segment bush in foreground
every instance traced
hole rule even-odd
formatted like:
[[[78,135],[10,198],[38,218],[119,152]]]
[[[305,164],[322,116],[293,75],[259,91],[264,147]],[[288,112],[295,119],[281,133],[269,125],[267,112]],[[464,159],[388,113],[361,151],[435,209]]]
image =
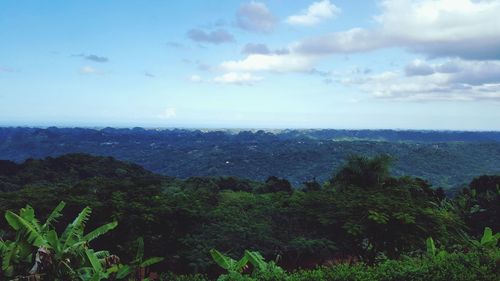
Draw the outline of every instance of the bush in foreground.
[[[481,250],[467,253],[448,253],[439,257],[424,257],[406,258],[399,260],[388,260],[372,266],[369,266],[361,263],[357,264],[342,264],[331,267],[322,267],[311,270],[302,270],[290,273],[285,273],[282,271],[258,271],[250,275],[233,275],[232,279],[223,279],[234,281],[399,281],[403,280],[408,281],[473,281],[477,280],[486,281],[496,281],[500,280],[500,251],[497,249],[493,251],[485,251]],[[212,279],[199,275],[187,276],[169,276],[167,279],[165,274],[163,280],[176,281],[207,281]]]

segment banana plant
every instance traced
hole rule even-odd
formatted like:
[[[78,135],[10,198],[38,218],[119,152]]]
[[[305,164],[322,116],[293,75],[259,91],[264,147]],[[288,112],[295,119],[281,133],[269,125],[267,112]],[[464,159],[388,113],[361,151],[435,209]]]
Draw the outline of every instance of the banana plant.
[[[445,250],[438,250],[435,245],[434,241],[432,237],[430,237],[426,239],[426,248],[427,256],[430,257],[444,258],[447,253]]]
[[[88,244],[95,239],[117,227],[118,223],[116,221],[103,225],[84,235],[84,229],[90,215],[91,209],[86,206],[80,213],[71,224],[68,225],[65,230],[59,238],[55,230],[51,230],[46,236],[47,243],[54,251],[55,257],[58,259],[62,258],[66,255],[73,253],[74,254],[82,255],[84,250],[88,249]]]
[[[19,214],[9,211],[6,212],[5,217],[10,226],[16,231],[16,242],[2,242],[1,246],[2,260],[2,269],[5,275],[14,274],[14,265],[23,261],[31,261],[33,257],[33,253],[36,252],[36,261],[29,273],[34,274],[38,273],[42,269],[46,269],[51,266],[55,275],[67,277],[78,275],[73,268],[79,268],[89,263],[89,242],[117,227],[117,222],[112,222],[99,227],[84,235],[85,226],[91,214],[91,209],[88,207],[84,208],[77,216],[72,223],[68,225],[60,237],[51,225],[61,216],[61,212],[65,205],[62,201],[51,213],[43,225],[35,218],[35,213],[32,207],[28,205],[20,210]],[[43,254],[46,259],[41,259]]]
[[[77,270],[80,280],[85,281],[97,281],[106,280],[113,274],[117,272],[117,266],[113,266],[106,269],[103,265],[103,260],[110,255],[107,251],[99,252],[95,252],[91,249],[87,249],[85,252],[89,265],[82,267]]]
[[[473,247],[479,250],[497,249],[496,248],[500,239],[500,233],[493,234],[493,230],[489,227],[485,227],[482,237],[478,240],[473,238],[466,233],[461,231],[460,235],[463,241]]]
[[[25,267],[31,262],[32,258],[31,246],[23,241],[19,241],[16,237],[16,241],[6,241],[0,240],[0,254],[2,261],[1,266],[1,270],[6,277],[10,277],[14,276],[16,271],[20,268]]]
[[[61,202],[51,213],[43,225],[36,220],[34,209],[28,205],[19,211],[19,215],[9,211],[5,212],[5,217],[10,226],[16,231],[15,240],[13,241],[0,241],[0,253],[2,257],[2,270],[6,276],[12,276],[16,270],[16,267],[23,267],[21,265],[31,263],[33,251],[33,246],[43,246],[46,242],[43,236],[57,218],[61,216],[60,212],[64,206],[64,202]]]
[[[279,257],[280,256],[277,257],[275,261],[272,261],[266,262],[264,258],[259,252],[255,251],[250,251],[246,250],[245,255],[248,259],[255,269],[253,273],[257,273],[274,272],[274,274],[279,273],[284,273],[284,270],[276,264]]]
[[[432,238],[433,237],[430,237],[426,239],[426,251],[428,256],[432,257],[436,255],[436,249],[434,241]]]
[[[128,280],[135,280],[133,274],[135,274],[139,280],[146,281],[148,280],[145,275],[146,275],[146,269],[152,265],[162,262],[164,258],[160,257],[153,257],[144,259],[144,241],[142,237],[140,237],[136,240],[137,248],[135,259],[127,265],[118,265],[116,269],[117,269],[116,276],[117,279],[124,279],[128,278]]]
[[[238,261],[235,260],[221,253],[215,249],[211,249],[210,253],[213,259],[217,264],[228,272],[228,275],[221,275],[218,280],[231,280],[238,279],[241,275],[242,271],[248,266],[248,263],[252,264],[254,269],[253,274],[255,274],[272,271],[277,272],[283,272],[282,268],[276,265],[276,263],[272,261],[270,262],[266,262],[263,256],[259,252],[255,251],[251,251],[245,250],[243,257]]]
[[[266,262],[262,255],[259,252],[255,251],[250,251],[246,250],[245,252],[245,256],[247,256],[249,261],[254,267],[255,268],[261,271],[265,271],[272,262]]]
[[[478,241],[474,241],[474,244],[479,247],[490,248],[494,248],[498,245],[498,241],[500,238],[500,233],[493,234],[493,230],[489,227],[485,227],[482,238]]]
[[[210,253],[214,261],[222,268],[229,272],[236,272],[241,273],[247,265],[249,261],[249,257],[245,254],[238,262],[230,257],[223,254],[217,250],[215,249],[211,249]]]

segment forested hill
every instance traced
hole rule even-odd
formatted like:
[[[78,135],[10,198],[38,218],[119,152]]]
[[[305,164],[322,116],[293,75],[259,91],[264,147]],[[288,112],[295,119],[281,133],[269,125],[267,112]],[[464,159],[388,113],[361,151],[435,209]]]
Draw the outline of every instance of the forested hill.
[[[378,130],[292,130],[270,131],[225,131],[175,130],[116,129],[112,128],[96,129],[72,128],[52,128],[0,128],[0,159],[21,162],[29,158],[42,158],[70,153],[87,153],[95,155],[110,156],[138,164],[154,172],[181,178],[196,176],[234,176],[262,181],[272,175],[287,179],[297,186],[314,178],[323,181],[330,177],[332,172],[342,164],[347,155],[354,154],[366,155],[389,154],[396,160],[393,170],[394,175],[408,175],[425,178],[435,185],[450,187],[468,183],[475,175],[500,173],[500,132],[406,131]]]
[[[209,281],[222,273],[215,265],[210,255],[211,249],[217,249],[233,258],[239,257],[249,249],[261,253],[266,260],[275,260],[291,274],[305,274],[302,278],[285,279],[283,270],[268,278],[237,279],[233,278],[217,280],[271,280],[275,281],[338,280],[410,280],[414,276],[425,276],[424,280],[498,280],[498,251],[495,240],[487,247],[483,233],[487,226],[493,234],[499,232],[500,176],[479,175],[453,198],[445,198],[442,189],[433,189],[423,180],[407,176],[395,177],[390,173],[391,160],[385,155],[373,157],[353,156],[324,184],[313,182],[294,190],[286,180],[270,176],[264,183],[232,178],[208,178],[198,177],[182,180],[151,173],[135,165],[106,157],[73,154],[42,160],[29,160],[19,164],[6,161],[0,162],[0,191],[0,208],[7,218],[0,220],[1,239],[0,256],[4,269],[0,270],[0,280],[26,273],[32,266],[31,254],[41,246],[28,243],[43,243],[61,255],[53,255],[55,270],[47,272],[51,274],[88,266],[82,262],[65,264],[59,261],[85,259],[79,246],[92,247],[105,255],[115,254],[124,263],[134,263],[143,257],[164,257],[163,261],[151,270],[164,273],[207,273],[212,279],[199,276],[160,279],[178,281]],[[82,226],[75,233],[75,240],[66,239],[63,230],[72,223]],[[440,255],[425,248],[430,236],[437,243]],[[364,265],[375,265],[363,278],[347,278],[369,270]],[[60,206],[63,201],[63,216],[53,215],[54,206]],[[52,230],[45,235],[39,227],[45,220]],[[71,246],[62,248],[64,252],[53,246],[68,240]],[[145,255],[137,254],[138,243],[144,245]],[[85,239],[99,236],[95,229],[105,234],[89,243]],[[114,221],[119,222],[107,230],[100,227]],[[300,272],[298,268],[318,268],[313,272]],[[27,233],[34,233],[43,239],[29,242],[34,240]],[[49,278],[48,280],[76,280],[67,278]]]
[[[118,161],[110,157],[97,157],[84,154],[69,154],[54,158],[49,157],[45,159],[29,159],[22,163],[18,164],[14,162],[6,160],[0,160],[0,191],[14,191],[22,189],[23,187],[44,186],[55,186],[63,187],[72,186],[85,180],[105,179],[110,181],[119,180],[127,180],[133,177],[136,182],[147,178],[147,181],[163,179],[169,179],[155,174],[135,164]]]

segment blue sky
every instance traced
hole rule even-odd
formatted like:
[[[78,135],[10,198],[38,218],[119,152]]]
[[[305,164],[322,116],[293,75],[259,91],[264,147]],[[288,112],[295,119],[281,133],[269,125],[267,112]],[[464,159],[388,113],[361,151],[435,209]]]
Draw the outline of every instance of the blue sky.
[[[202,1],[54,0],[48,1],[0,0],[0,125],[56,126],[123,126],[230,128],[359,128],[500,130],[500,0],[418,0],[353,1],[317,0],[226,1],[208,0]]]

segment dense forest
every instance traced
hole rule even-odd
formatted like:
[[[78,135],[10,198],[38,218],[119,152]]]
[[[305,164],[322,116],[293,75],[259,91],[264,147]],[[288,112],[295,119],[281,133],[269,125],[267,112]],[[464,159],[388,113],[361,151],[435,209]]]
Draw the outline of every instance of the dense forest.
[[[83,154],[69,154],[59,157],[17,163],[5,160],[0,163],[0,210],[6,211],[5,220],[0,220],[0,252],[2,259],[1,275],[9,280],[32,269],[35,251],[40,259],[41,272],[56,280],[108,280],[149,275],[151,279],[195,281],[216,280],[498,280],[500,275],[500,251],[498,247],[500,199],[500,176],[479,174],[452,198],[446,197],[442,188],[435,188],[425,179],[391,173],[397,161],[385,154],[367,157],[353,155],[342,160],[342,165],[330,168],[329,177],[322,182],[311,179],[293,188],[289,180],[270,175],[264,182],[230,177],[193,177],[182,179],[153,173],[135,164],[119,161],[109,157],[99,157]],[[48,262],[40,248],[55,252]],[[144,249],[144,254],[137,254],[137,248]]]
[[[39,159],[49,156],[54,157],[69,153],[87,153],[99,156],[111,156],[117,159],[136,163],[155,173],[185,179],[195,176],[209,177],[232,176],[264,182],[270,175],[286,179],[296,186],[315,179],[322,183],[330,178],[332,169],[339,169],[345,158],[354,154],[370,156],[387,153],[396,159],[392,172],[396,176],[406,175],[424,178],[435,186],[440,186],[446,189],[466,186],[476,175],[500,173],[500,133],[494,132],[413,131],[379,130],[299,130],[243,131],[229,130],[208,131],[175,129],[171,130],[147,129],[140,128],[128,129],[105,128],[101,129],[67,128],[0,128],[0,159],[10,160],[20,162],[30,158]]]

